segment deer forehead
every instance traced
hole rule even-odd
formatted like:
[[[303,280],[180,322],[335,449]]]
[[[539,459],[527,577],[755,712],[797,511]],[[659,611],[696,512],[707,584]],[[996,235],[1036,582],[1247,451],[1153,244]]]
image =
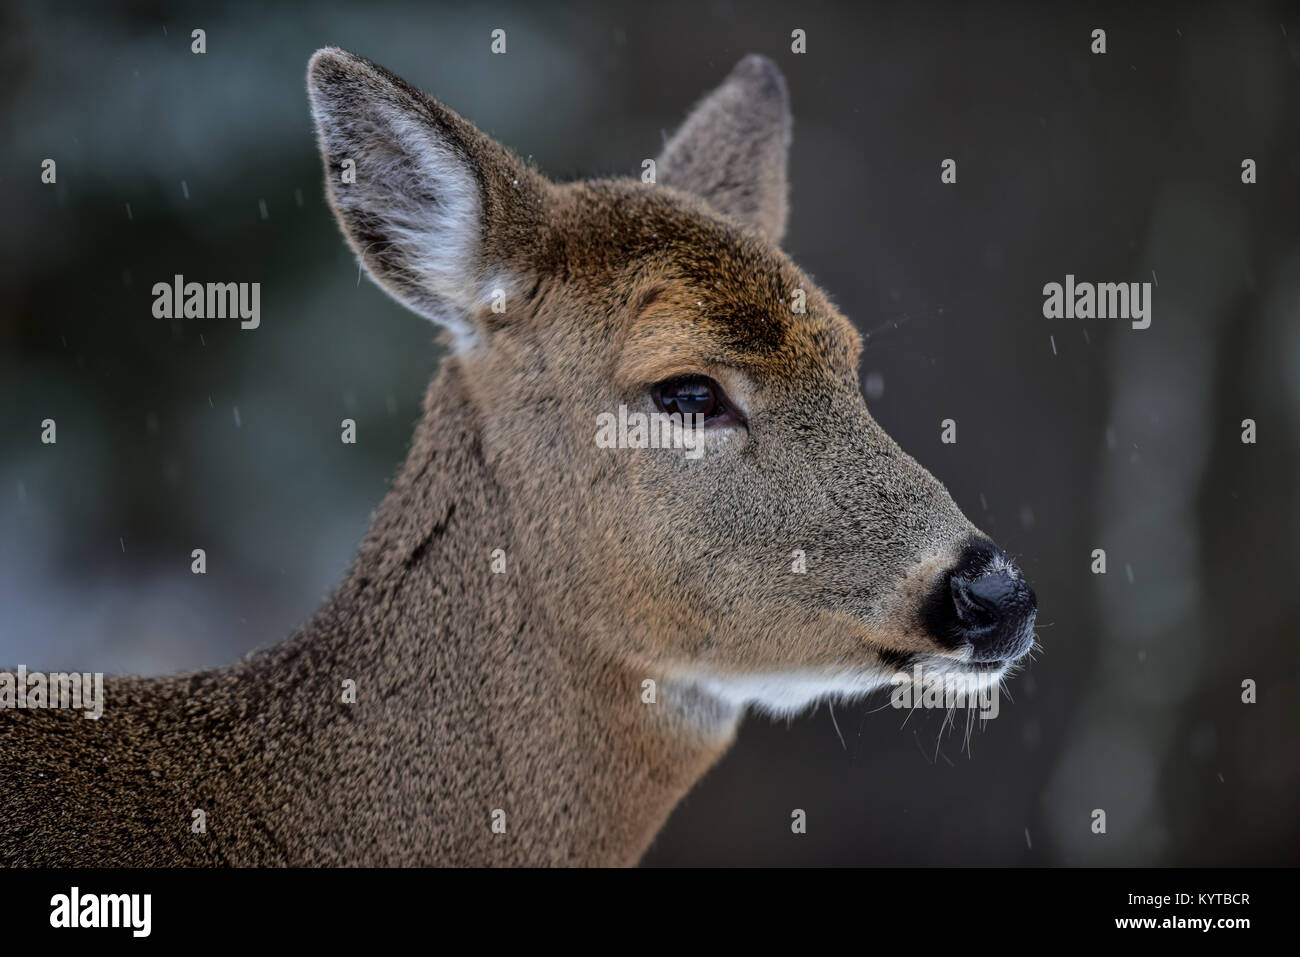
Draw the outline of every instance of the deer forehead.
[[[560,273],[592,307],[580,311],[580,322],[602,324],[614,345],[615,382],[625,389],[718,366],[739,368],[761,382],[792,380],[814,374],[855,381],[862,340],[854,328],[783,252],[757,234],[719,216],[697,200],[666,187],[621,183],[582,183],[569,186],[567,207],[551,222],[557,229],[549,264],[545,255],[538,267]]]

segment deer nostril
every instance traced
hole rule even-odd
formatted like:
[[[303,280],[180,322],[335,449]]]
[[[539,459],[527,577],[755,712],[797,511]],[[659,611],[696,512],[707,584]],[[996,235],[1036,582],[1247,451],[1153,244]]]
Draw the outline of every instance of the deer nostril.
[[[989,590],[983,583],[984,579],[977,579],[973,582],[955,575],[951,580],[950,588],[957,619],[964,625],[971,629],[980,629],[988,627],[995,623],[999,617],[996,600],[991,600],[986,594]]]
[[[955,617],[959,627],[957,631],[963,642],[971,646],[971,659],[977,661],[1014,660],[1026,651],[1031,643],[1036,612],[1036,599],[1032,591],[1018,574],[1000,570],[987,573],[971,579],[955,574],[950,583]]]
[[[990,543],[978,540],[966,549],[955,567],[940,581],[926,606],[925,618],[932,634],[947,647],[968,649],[969,660],[977,662],[1009,661],[1024,655],[1032,643],[1037,604],[1035,595],[1006,555]]]
[[[1018,610],[1025,603],[1027,591],[1032,596],[1023,580],[1006,572],[999,571],[980,576],[972,580],[957,576],[952,577],[951,587],[954,603],[958,617],[973,627],[985,627]]]

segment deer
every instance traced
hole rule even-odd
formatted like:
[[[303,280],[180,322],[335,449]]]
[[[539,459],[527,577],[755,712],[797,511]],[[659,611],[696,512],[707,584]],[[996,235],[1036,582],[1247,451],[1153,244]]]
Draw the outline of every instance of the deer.
[[[792,122],[786,79],[771,59],[750,54],[691,110],[656,158],[654,183],[635,177],[555,182],[435,99],[365,58],[330,47],[311,57],[307,84],[330,208],[361,265],[385,292],[438,327],[446,350],[426,393],[409,450],[345,576],[319,610],[290,637],[220,669],[162,677],[109,677],[98,721],[64,710],[0,710],[0,864],[32,866],[622,866],[638,864],[678,802],[730,747],[745,713],[794,716],[818,702],[860,699],[913,665],[983,684],[1001,681],[1032,649],[1037,600],[1017,564],[964,516],[944,486],[888,436],[870,415],[859,385],[860,333],[784,251]],[[701,455],[668,448],[601,448],[593,439],[597,416],[622,407],[697,421]]]

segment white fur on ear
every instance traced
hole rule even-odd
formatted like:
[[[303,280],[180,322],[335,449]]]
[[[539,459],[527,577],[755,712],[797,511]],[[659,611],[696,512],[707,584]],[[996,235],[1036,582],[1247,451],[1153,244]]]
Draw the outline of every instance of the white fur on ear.
[[[479,304],[479,250],[483,225],[480,186],[472,166],[404,90],[385,85],[385,79],[340,51],[322,50],[314,56],[309,71],[309,91],[320,148],[325,161],[328,195],[351,246],[377,283],[402,304],[450,330],[457,351],[470,347],[476,337],[471,313]],[[345,177],[347,159],[356,167]]]

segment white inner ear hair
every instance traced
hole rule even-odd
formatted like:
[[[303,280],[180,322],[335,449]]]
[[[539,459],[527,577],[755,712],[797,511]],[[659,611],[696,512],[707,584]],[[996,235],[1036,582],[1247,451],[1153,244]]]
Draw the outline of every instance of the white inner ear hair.
[[[360,221],[374,222],[390,243],[389,258],[408,279],[372,272],[381,287],[402,304],[451,331],[455,351],[462,351],[473,344],[477,334],[470,315],[484,299],[475,278],[482,225],[479,186],[468,165],[421,121],[399,114],[389,114],[369,130],[353,130],[352,145],[358,151],[357,184],[335,186],[336,201]],[[335,155],[346,156],[346,146]]]

